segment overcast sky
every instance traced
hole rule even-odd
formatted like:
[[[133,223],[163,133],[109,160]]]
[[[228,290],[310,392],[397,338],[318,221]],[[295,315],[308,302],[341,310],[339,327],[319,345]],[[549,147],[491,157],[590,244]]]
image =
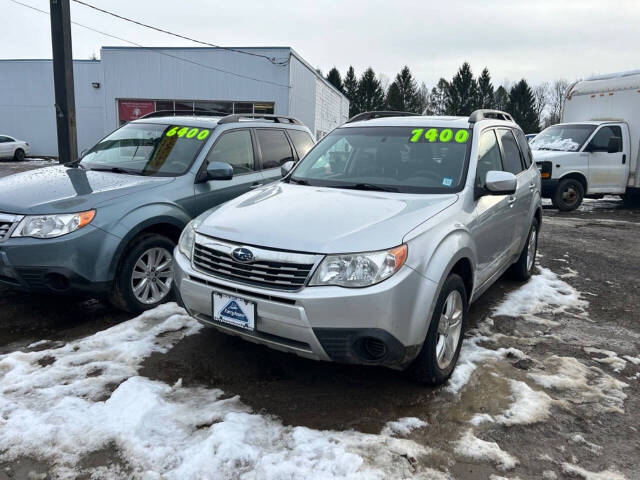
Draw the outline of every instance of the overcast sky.
[[[517,0],[437,1],[418,1],[234,0],[230,1],[180,0],[85,0],[94,5],[162,28],[224,46],[292,46],[310,63],[325,73],[334,65],[343,73],[352,64],[358,74],[368,66],[391,79],[407,63],[419,81],[425,81],[430,88],[441,77],[450,78],[464,60],[469,61],[476,74],[487,65],[496,84],[525,78],[533,83],[560,78],[572,80],[595,74],[640,68],[640,0],[589,0],[521,1]],[[51,58],[50,24],[47,16],[6,0],[0,0],[0,58]],[[72,20],[146,46],[194,46],[194,44],[110,17],[73,2],[71,12]],[[93,53],[98,54],[102,45],[129,45],[73,25],[73,58],[86,59]],[[48,11],[49,0],[19,0]]]

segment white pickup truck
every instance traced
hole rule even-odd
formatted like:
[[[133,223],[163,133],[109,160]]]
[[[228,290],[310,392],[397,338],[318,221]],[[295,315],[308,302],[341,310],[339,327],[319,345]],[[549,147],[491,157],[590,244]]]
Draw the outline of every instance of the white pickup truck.
[[[565,212],[579,207],[584,197],[598,198],[606,194],[618,194],[629,204],[640,204],[640,70],[628,72],[596,76],[575,83],[568,89],[562,123],[549,127],[536,136],[530,143],[534,158],[541,172],[543,197],[551,199],[554,206]]]

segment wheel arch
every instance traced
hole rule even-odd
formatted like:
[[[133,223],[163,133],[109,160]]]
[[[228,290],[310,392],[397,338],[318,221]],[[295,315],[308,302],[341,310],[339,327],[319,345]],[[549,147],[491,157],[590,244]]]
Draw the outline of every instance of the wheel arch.
[[[585,195],[588,190],[588,181],[586,177],[582,172],[573,171],[563,175],[563,176],[558,179],[558,182],[562,182],[564,180],[569,179],[573,179],[579,181],[582,185],[584,189]]]

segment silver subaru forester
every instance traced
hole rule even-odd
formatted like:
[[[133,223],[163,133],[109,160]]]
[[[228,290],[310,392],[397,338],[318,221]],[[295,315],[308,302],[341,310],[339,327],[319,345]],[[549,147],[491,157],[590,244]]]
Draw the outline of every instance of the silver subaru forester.
[[[175,286],[179,300],[189,313],[204,324],[272,348],[319,360],[386,366],[409,371],[414,379],[429,384],[443,383],[451,374],[458,359],[469,305],[508,269],[517,280],[527,280],[533,272],[541,218],[540,179],[524,134],[508,113],[481,109],[468,117],[429,117],[390,112],[369,112],[355,117],[325,137],[295,166],[290,161],[281,165],[285,178],[243,195],[196,218],[185,228],[175,253]]]

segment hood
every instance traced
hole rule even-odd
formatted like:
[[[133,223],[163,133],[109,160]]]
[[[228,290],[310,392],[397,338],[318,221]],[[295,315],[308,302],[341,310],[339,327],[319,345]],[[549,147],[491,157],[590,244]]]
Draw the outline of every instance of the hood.
[[[455,194],[438,195],[408,194],[351,190],[297,185],[279,182],[243,195],[223,205],[206,218],[198,228],[198,232],[221,239],[242,244],[313,253],[340,253],[369,251],[390,248],[401,244],[406,233],[439,212],[453,204],[459,196]]]
[[[543,150],[532,150],[533,157],[535,162],[549,161],[553,162],[560,161],[564,158],[574,158],[580,154],[580,152],[555,151]]]
[[[60,165],[20,173],[0,178],[0,212],[19,214],[41,214],[78,212],[96,207],[100,204],[124,195],[173,181],[173,177],[149,177],[120,174],[108,172],[89,171]]]

